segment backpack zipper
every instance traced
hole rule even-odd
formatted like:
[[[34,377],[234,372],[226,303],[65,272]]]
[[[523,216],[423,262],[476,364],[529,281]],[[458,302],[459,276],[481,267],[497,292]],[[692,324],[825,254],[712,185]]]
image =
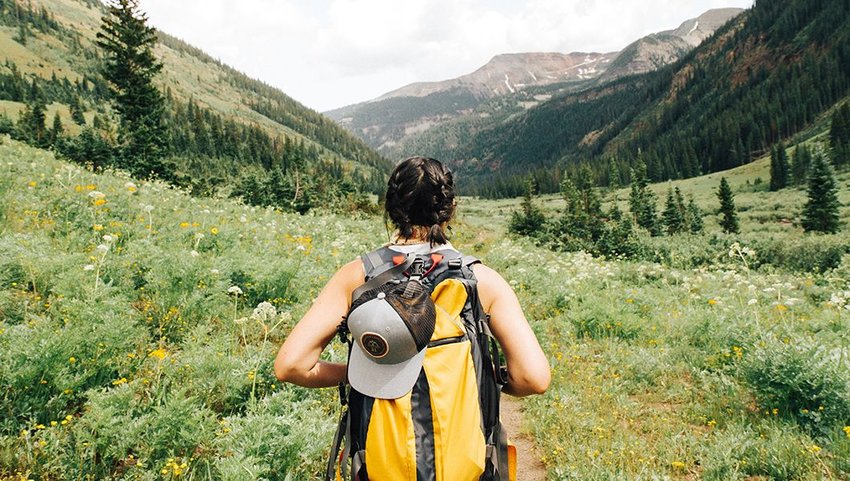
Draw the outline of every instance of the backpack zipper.
[[[465,334],[460,336],[454,337],[441,339],[429,342],[427,346],[428,348],[437,347],[449,344],[461,342],[468,338]]]

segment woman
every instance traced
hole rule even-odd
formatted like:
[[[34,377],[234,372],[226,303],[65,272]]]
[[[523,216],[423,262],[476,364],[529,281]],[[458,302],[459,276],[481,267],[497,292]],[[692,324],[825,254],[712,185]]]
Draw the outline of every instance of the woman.
[[[446,249],[453,249],[446,236],[446,230],[455,210],[452,174],[437,160],[421,157],[413,157],[399,163],[390,176],[385,204],[386,214],[397,229],[388,247],[403,254],[424,254]],[[277,379],[306,387],[332,387],[346,381],[347,365],[320,360],[321,353],[337,332],[338,327],[351,306],[353,291],[364,284],[365,271],[363,262],[358,259],[345,265],[331,278],[309,310],[294,328],[280,349],[274,364]],[[550,367],[524,315],[513,289],[497,272],[479,263],[472,265],[481,306],[490,317],[489,328],[503,350],[507,366],[507,382],[502,391],[515,396],[523,396],[543,393],[550,383]]]

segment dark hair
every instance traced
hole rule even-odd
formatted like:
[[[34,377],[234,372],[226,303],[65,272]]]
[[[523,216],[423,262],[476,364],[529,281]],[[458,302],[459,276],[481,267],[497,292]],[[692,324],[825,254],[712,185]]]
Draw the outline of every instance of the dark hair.
[[[453,179],[452,172],[438,160],[419,156],[406,158],[398,164],[390,175],[385,200],[385,214],[398,229],[401,238],[411,238],[416,227],[428,228],[426,239],[432,245],[445,243],[448,239],[441,225],[451,220],[455,210]]]

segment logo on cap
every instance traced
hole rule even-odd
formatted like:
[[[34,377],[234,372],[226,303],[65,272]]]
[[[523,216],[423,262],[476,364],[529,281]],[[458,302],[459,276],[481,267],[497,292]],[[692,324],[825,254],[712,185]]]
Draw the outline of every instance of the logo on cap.
[[[363,349],[373,358],[379,359],[387,355],[389,349],[387,341],[381,335],[371,332],[367,332],[362,334],[360,339]]]

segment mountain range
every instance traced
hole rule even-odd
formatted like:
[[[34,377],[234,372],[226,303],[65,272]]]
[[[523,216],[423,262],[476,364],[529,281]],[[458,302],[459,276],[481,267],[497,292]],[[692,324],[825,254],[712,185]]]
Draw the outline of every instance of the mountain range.
[[[503,54],[495,56],[486,64],[470,74],[444,81],[415,83],[387,93],[373,100],[326,112],[331,117],[383,154],[391,158],[410,152],[406,144],[409,139],[445,122],[464,117],[494,117],[499,120],[505,115],[533,107],[559,93],[601,84],[626,76],[651,71],[676,61],[711,35],[718,28],[743,11],[736,8],[710,10],[696,18],[685,21],[678,28],[649,35],[637,40],[618,52],[574,52],[570,53],[542,52]]]
[[[651,71],[603,79],[603,73],[592,79],[532,87],[476,104],[473,93],[459,94],[457,88],[450,90],[456,99],[465,99],[470,105],[459,115],[433,94],[423,97],[394,97],[366,105],[344,125],[388,156],[397,158],[414,153],[443,159],[453,168],[463,194],[510,198],[524,193],[528,177],[541,192],[557,192],[563,176],[577,175],[581,164],[590,166],[596,185],[624,185],[630,179],[630,170],[642,164],[652,181],[692,177],[736,167],[764,154],[779,141],[795,142],[823,132],[828,115],[836,105],[846,101],[850,88],[850,4],[845,0],[787,0],[780,2],[759,1],[718,28],[701,43],[671,63]],[[424,100],[445,107],[438,118],[429,118],[429,128],[412,129],[397,120],[415,121]],[[634,64],[635,54],[655,40],[644,39],[607,64],[609,71],[624,63]],[[686,23],[676,31],[687,34],[696,23]],[[390,115],[385,121],[369,123],[383,111]]]

